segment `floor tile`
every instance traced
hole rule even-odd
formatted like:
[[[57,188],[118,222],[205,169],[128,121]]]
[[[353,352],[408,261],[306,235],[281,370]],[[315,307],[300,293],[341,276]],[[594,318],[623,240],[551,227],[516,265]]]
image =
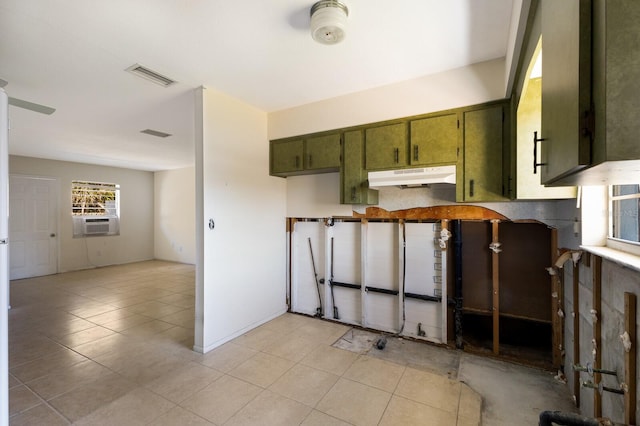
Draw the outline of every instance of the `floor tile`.
[[[374,425],[379,422],[385,409],[391,397],[391,394],[350,380],[341,378],[317,405],[316,409],[332,416],[356,425]]]
[[[86,360],[65,368],[60,368],[44,376],[26,383],[28,387],[42,398],[48,400],[71,390],[75,388],[91,382],[112,373],[109,369],[91,360]]]
[[[36,406],[42,403],[42,400],[36,396],[33,392],[23,385],[13,387],[9,391],[9,416],[11,416]]]
[[[170,371],[147,384],[146,388],[156,393],[173,402],[178,403],[184,400],[205,387],[220,377],[223,373],[200,364],[191,362],[186,365]]]
[[[132,338],[116,333],[100,339],[77,346],[73,348],[74,351],[83,355],[89,358],[93,358],[113,352],[120,351],[125,348],[130,348],[140,344]]]
[[[203,355],[203,359],[199,362],[207,366],[226,373],[232,370],[245,361],[254,356],[259,352],[255,350],[241,345],[238,345],[233,342],[229,342]]]
[[[351,424],[345,422],[341,420],[316,410],[313,410],[301,424],[301,426],[348,426]]]
[[[79,426],[130,425],[145,425],[152,421],[175,406],[176,405],[163,398],[145,389],[137,388],[119,398],[93,412],[89,415],[80,419],[75,424]]]
[[[461,383],[456,381],[450,380],[446,377],[423,371],[407,368],[398,385],[395,392],[396,395],[452,413],[456,416],[458,407],[461,389]]]
[[[60,343],[68,347],[73,348],[77,346],[97,340],[108,336],[114,333],[114,331],[100,326],[95,326],[90,328],[70,334],[61,337],[56,340]]]
[[[152,426],[209,426],[214,424],[188,411],[181,407],[177,406],[167,412],[161,415],[152,422]]]
[[[11,374],[24,383],[46,375],[56,371],[61,368],[65,368],[86,360],[87,358],[67,348],[63,348],[44,355],[38,359],[10,369]]]
[[[280,425],[285,426],[300,424],[310,412],[312,408],[269,391],[265,390],[242,409],[228,421],[225,425],[232,426],[249,426],[261,424],[265,425],[276,426]]]
[[[41,404],[34,407],[12,417],[11,417],[10,422],[11,426],[38,426],[42,425],[51,426],[69,425],[69,422],[61,416],[54,410],[45,404]]]
[[[392,393],[396,388],[404,372],[406,367],[386,361],[366,356],[360,356],[343,375],[343,377]]]
[[[303,358],[300,362],[305,365],[309,366],[338,375],[343,375],[355,361],[357,359],[358,355],[348,351],[327,346],[319,346],[312,352]]]
[[[289,370],[268,388],[272,391],[284,396],[302,403],[309,406],[314,407],[334,385],[340,377],[338,376],[300,364],[297,364]]]
[[[118,398],[135,388],[135,384],[112,372],[111,374],[93,381],[83,386],[76,388],[49,401],[52,406],[67,418],[73,422],[87,415]]]
[[[456,418],[455,414],[426,405],[405,399],[394,395],[389,403],[379,424],[381,426],[393,426],[397,425],[410,426],[431,426],[452,425],[456,425]]]
[[[319,344],[314,340],[296,336],[292,336],[287,334],[277,339],[272,343],[266,346],[263,350],[264,352],[297,362],[313,351]]]
[[[270,344],[279,337],[279,334],[266,328],[259,327],[233,340],[234,343],[240,345],[251,348],[257,350],[261,350]]]
[[[184,408],[216,424],[221,425],[234,415],[261,392],[261,388],[230,376],[225,375],[220,378],[179,404]]]
[[[260,352],[229,372],[228,374],[256,385],[265,388],[273,383],[295,364],[295,362]]]

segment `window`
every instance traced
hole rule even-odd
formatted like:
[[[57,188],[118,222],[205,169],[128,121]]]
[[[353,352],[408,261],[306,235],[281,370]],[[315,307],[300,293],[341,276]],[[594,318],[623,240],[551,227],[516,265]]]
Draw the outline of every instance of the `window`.
[[[119,201],[120,189],[118,184],[81,181],[72,181],[71,196],[72,200],[71,213],[73,221],[73,238],[81,238],[91,236],[108,236],[119,235],[120,230],[119,215]]]
[[[640,201],[640,185],[636,184],[629,184],[625,185],[611,185],[609,199],[610,204],[609,209],[610,214],[609,227],[609,238],[626,242],[636,243],[640,243],[640,223],[639,219]]]
[[[119,217],[119,185],[111,183],[104,183],[80,181],[72,181],[72,216],[100,216]]]

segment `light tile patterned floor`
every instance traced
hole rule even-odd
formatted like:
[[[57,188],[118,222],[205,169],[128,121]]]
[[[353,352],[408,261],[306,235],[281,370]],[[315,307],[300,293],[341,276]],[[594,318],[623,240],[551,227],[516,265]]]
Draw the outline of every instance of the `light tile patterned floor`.
[[[481,398],[467,386],[444,376],[333,347],[333,343],[349,330],[347,326],[291,314],[286,314],[204,355],[193,352],[194,266],[158,261],[151,261],[16,281],[11,283],[10,339],[10,425],[61,425],[75,423],[82,425],[370,425],[476,425],[480,423]]]

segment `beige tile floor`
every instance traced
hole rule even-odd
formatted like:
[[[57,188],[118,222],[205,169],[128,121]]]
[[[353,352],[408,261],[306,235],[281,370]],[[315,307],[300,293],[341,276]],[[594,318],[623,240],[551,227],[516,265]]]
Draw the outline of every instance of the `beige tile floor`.
[[[82,425],[361,425],[480,425],[481,397],[466,385],[440,374],[333,347],[333,343],[349,330],[347,326],[291,314],[286,314],[204,355],[193,352],[194,266],[158,261],[151,261],[16,281],[12,282],[9,340],[10,374],[10,425],[62,425],[72,423]]]

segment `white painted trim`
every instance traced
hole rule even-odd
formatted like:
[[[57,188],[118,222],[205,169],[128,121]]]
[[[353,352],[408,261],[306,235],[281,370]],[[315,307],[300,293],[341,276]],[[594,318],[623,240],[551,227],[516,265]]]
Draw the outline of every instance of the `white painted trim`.
[[[7,244],[0,244],[0,280],[0,425],[5,426],[9,424],[8,371],[9,367],[8,356],[8,319],[9,297],[9,271],[8,254],[9,250]],[[0,238],[8,238],[8,188],[9,184],[8,171],[8,98],[4,90],[0,88]]]
[[[581,249],[593,254],[604,258],[625,267],[640,271],[640,256],[611,248],[602,246],[580,246]]]

